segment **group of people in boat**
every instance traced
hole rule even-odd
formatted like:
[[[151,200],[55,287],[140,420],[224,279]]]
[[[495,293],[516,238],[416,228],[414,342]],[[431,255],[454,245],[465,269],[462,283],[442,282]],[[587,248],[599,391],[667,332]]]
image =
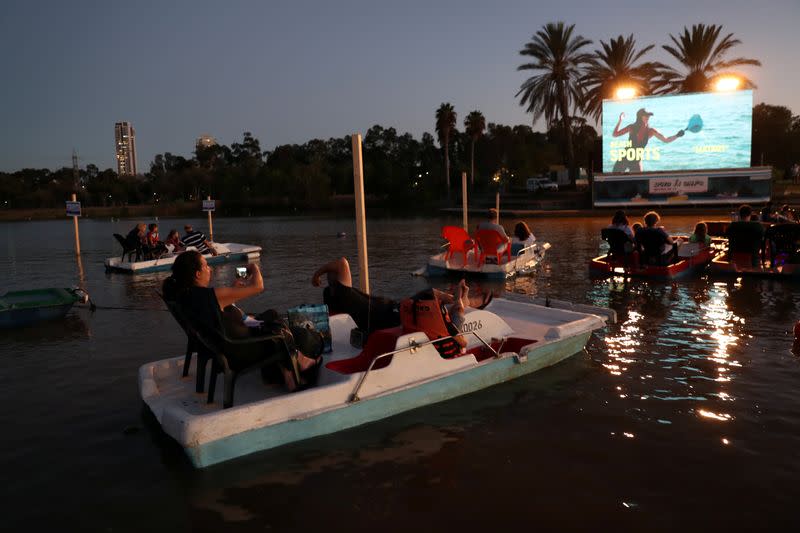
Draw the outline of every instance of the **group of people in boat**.
[[[776,211],[770,202],[756,214],[750,205],[746,204],[741,205],[736,213],[735,220],[728,225],[725,234],[728,240],[728,252],[731,257],[735,254],[746,256],[746,260],[756,267],[766,254],[773,258],[781,252],[778,248],[777,239],[768,235],[767,228],[773,224],[796,224],[798,219],[794,211],[787,205]],[[631,225],[624,211],[618,209],[607,228],[621,231],[612,247],[627,253],[638,252],[640,265],[667,265],[678,260],[678,242],[659,223],[661,219],[657,212],[651,210],[643,218],[643,224],[635,223]],[[701,247],[711,245],[711,240],[706,222],[698,222],[688,241]],[[800,253],[796,259],[800,260]]]
[[[661,219],[659,214],[655,211],[647,212],[643,218],[643,224],[638,222],[631,225],[627,216],[624,211],[618,210],[614,215],[608,228],[619,230],[622,237],[619,242],[615,242],[615,248],[619,247],[626,253],[638,252],[640,264],[667,265],[676,260],[678,256],[677,243],[663,226],[658,225]],[[698,223],[693,234],[690,238],[690,242],[697,242],[703,245],[710,244],[710,239],[707,234],[707,226],[703,223]]]
[[[157,223],[137,223],[125,238],[126,248],[138,251],[138,256],[146,260],[159,258],[169,253],[176,254],[183,252],[189,247],[193,247],[202,254],[208,254],[217,255],[217,251],[202,232],[194,230],[192,225],[187,224],[183,227],[185,232],[182,237],[176,229],[170,229],[166,239],[162,240],[159,233],[159,227]]]
[[[283,334],[294,349],[290,357],[262,370],[262,377],[269,382],[283,382],[290,392],[313,385],[322,362],[323,341],[319,332],[303,327],[285,325],[277,312],[269,310],[256,316],[256,321],[245,321],[249,317],[236,306],[237,302],[260,293],[264,290],[263,276],[257,263],[247,264],[247,277],[236,279],[231,286],[210,288],[211,270],[204,256],[197,251],[190,250],[179,254],[172,267],[172,275],[163,282],[164,298],[174,303],[200,328],[218,330],[232,338],[241,338],[268,333]],[[491,301],[492,292],[482,296],[472,294],[463,279],[450,293],[434,289],[428,289],[401,301],[367,294],[353,287],[350,266],[345,257],[323,264],[311,277],[312,286],[320,287],[324,278],[328,282],[323,291],[323,299],[331,314],[342,313],[350,314],[364,338],[377,330],[401,326],[407,332],[424,331],[431,340],[439,339],[433,344],[444,358],[454,357],[464,352],[467,341],[461,333],[466,307],[484,308]],[[248,366],[273,355],[267,352],[251,351],[226,354],[238,366]]]

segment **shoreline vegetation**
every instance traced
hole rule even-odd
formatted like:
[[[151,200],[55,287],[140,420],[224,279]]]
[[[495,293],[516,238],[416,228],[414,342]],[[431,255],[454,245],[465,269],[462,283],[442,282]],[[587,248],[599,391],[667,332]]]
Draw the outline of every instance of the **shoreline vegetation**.
[[[589,195],[580,196],[574,188],[581,169],[586,169],[589,180],[602,165],[602,139],[593,125],[600,123],[603,99],[615,98],[616,90],[624,87],[636,96],[705,92],[713,90],[720,79],[734,77],[742,88],[756,87],[749,78],[730,69],[761,66],[757,59],[728,56],[742,43],[720,25],[695,24],[670,37],[671,43],[660,46],[670,55],[671,65],[646,60],[655,44],[637,42],[632,34],[599,41],[599,46],[575,32],[575,26],[557,22],[543,25],[519,51],[525,62],[516,69],[529,75],[515,96],[530,115],[532,123],[544,118],[546,132],[535,131],[528,125],[510,126],[489,122],[479,109],[466,113],[461,131],[456,108],[444,101],[431,116],[435,135],[425,132],[420,139],[377,124],[368,129],[363,140],[363,166],[370,207],[401,213],[426,214],[457,207],[460,197],[460,173],[467,172],[470,204],[477,208],[498,190],[504,195],[517,195],[516,202],[506,205],[524,212],[522,193],[527,178],[569,173],[569,183],[559,189],[561,201],[548,197],[529,206],[547,210],[586,209],[591,203]],[[87,217],[170,216],[197,216],[199,200],[210,196],[219,202],[218,215],[225,216],[333,212],[352,204],[353,182],[351,137],[313,139],[301,145],[285,144],[263,152],[258,138],[245,131],[241,141],[225,146],[210,138],[201,138],[189,158],[167,152],[155,156],[146,173],[130,177],[93,165],[55,170],[27,168],[13,172],[0,172],[0,220],[60,218],[65,201],[75,192]],[[753,107],[751,166],[772,166],[774,183],[796,170],[800,155],[800,118],[785,107],[760,103]]]

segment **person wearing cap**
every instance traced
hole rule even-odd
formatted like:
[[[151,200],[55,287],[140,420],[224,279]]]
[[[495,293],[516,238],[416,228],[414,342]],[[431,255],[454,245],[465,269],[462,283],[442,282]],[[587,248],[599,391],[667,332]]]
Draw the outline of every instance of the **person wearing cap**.
[[[192,225],[188,224],[184,225],[185,234],[181,239],[181,244],[186,248],[193,246],[202,254],[206,254],[210,253],[215,256],[217,255],[217,251],[202,232],[198,231],[194,231]]]
[[[637,152],[645,149],[651,137],[655,137],[665,143],[670,143],[684,135],[684,129],[679,130],[675,135],[668,137],[664,137],[657,129],[649,127],[649,118],[654,114],[641,107],[636,114],[636,122],[629,124],[620,130],[620,126],[625,116],[624,112],[620,113],[619,119],[613,131],[613,137],[618,137],[629,133],[629,145],[628,150],[633,149]],[[637,155],[632,159],[628,157],[621,158],[614,164],[613,172],[640,172],[643,170],[642,165],[642,157]]]

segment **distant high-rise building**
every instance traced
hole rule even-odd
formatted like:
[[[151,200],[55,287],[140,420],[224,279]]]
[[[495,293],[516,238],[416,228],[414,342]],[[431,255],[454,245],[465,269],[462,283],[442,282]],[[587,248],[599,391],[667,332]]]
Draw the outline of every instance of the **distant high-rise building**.
[[[115,144],[118,173],[120,175],[137,175],[137,170],[135,139],[135,131],[132,125],[128,122],[117,122],[115,125]]]
[[[196,148],[209,148],[218,144],[215,138],[207,134],[203,134],[196,140]]]

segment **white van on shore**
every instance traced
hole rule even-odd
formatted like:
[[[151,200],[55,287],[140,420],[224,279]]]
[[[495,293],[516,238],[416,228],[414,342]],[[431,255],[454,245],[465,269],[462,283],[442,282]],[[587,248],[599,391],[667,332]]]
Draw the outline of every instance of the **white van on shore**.
[[[546,178],[529,178],[526,183],[526,190],[530,192],[547,191],[558,191],[558,185],[557,183]]]

